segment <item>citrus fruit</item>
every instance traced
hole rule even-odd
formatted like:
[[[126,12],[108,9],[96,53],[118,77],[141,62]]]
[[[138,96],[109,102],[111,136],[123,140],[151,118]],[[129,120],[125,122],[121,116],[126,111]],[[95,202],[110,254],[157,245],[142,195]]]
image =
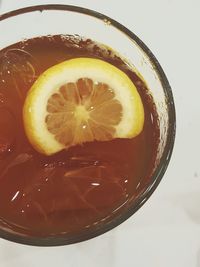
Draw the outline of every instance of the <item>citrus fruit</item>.
[[[24,125],[26,134],[30,142],[36,150],[46,155],[50,155],[75,145],[93,141],[107,141],[116,138],[131,138],[137,135],[142,131],[144,122],[144,111],[142,102],[135,86],[128,76],[122,71],[116,67],[106,62],[99,59],[89,58],[74,58],[55,65],[42,73],[32,86],[28,93],[24,104],[23,113]]]

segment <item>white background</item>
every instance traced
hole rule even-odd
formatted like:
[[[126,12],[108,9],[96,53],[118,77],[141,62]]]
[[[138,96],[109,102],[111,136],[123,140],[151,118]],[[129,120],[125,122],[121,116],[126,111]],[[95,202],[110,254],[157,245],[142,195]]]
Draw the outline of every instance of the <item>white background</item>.
[[[46,248],[31,247],[17,244],[0,239],[0,267],[36,267],[40,266],[57,267],[167,267],[200,267],[200,118],[200,5],[200,0],[92,0],[62,1],[28,0],[0,0],[0,13],[20,7],[38,4],[51,3],[61,3],[77,5],[96,10],[109,16],[119,21],[139,36],[153,52],[161,64],[171,84],[175,100],[177,116],[177,131],[174,152],[168,169],[160,185],[144,206],[130,219],[110,232],[89,241],[69,246]]]

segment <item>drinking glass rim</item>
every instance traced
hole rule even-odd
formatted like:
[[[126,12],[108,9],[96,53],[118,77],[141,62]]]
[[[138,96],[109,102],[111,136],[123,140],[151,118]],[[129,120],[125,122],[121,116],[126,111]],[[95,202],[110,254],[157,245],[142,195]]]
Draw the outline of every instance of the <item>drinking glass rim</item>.
[[[72,5],[54,4],[46,4],[40,5],[26,7],[14,10],[0,15],[0,21],[13,17],[27,13],[38,11],[47,11],[51,10],[58,11],[67,11],[84,14],[103,21],[108,21],[110,26],[115,28],[123,33],[141,49],[147,56],[152,65],[154,70],[158,76],[163,88],[166,98],[170,100],[167,103],[168,107],[169,125],[168,134],[165,148],[159,164],[154,173],[151,181],[146,189],[130,206],[126,211],[112,221],[106,223],[101,227],[87,232],[81,233],[72,238],[60,237],[56,237],[56,236],[48,238],[20,236],[0,230],[0,237],[18,243],[37,246],[54,246],[71,244],[87,240],[100,235],[110,230],[119,225],[126,220],[136,212],[149,198],[157,187],[163,177],[169,163],[172,153],[174,145],[176,129],[176,120],[175,107],[171,87],[165,74],[159,62],[149,48],[130,30],[120,23],[106,15],[90,9]]]

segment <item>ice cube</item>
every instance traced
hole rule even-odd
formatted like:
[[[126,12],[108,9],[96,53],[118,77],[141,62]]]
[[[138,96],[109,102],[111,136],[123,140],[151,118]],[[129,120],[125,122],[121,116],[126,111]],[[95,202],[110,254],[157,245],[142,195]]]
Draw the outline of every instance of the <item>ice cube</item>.
[[[21,91],[23,84],[28,84],[33,82],[37,77],[35,69],[37,64],[33,56],[28,52],[24,50],[20,49],[10,49],[5,52],[0,54],[0,79],[4,83],[12,83],[17,92],[21,99],[23,95]]]

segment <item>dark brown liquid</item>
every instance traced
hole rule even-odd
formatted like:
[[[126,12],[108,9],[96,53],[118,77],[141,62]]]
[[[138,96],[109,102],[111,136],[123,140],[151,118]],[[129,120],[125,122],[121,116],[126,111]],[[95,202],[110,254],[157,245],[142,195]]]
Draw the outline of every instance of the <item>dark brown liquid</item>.
[[[153,103],[147,92],[145,85],[137,75],[117,56],[111,51],[97,45],[89,40],[82,40],[69,37],[56,36],[50,37],[37,38],[18,43],[0,51],[0,219],[15,231],[30,236],[47,236],[57,234],[77,232],[103,220],[112,214],[115,210],[124,205],[132,198],[140,193],[149,180],[156,156],[158,132],[156,114]],[[55,155],[47,157],[36,152],[29,143],[25,135],[22,120],[22,107],[27,92],[40,73],[51,66],[70,58],[81,57],[88,57],[101,58],[120,68],[127,73],[137,87],[142,99],[145,110],[145,122],[143,132],[134,139],[118,139],[106,142],[94,142],[70,148]]]

